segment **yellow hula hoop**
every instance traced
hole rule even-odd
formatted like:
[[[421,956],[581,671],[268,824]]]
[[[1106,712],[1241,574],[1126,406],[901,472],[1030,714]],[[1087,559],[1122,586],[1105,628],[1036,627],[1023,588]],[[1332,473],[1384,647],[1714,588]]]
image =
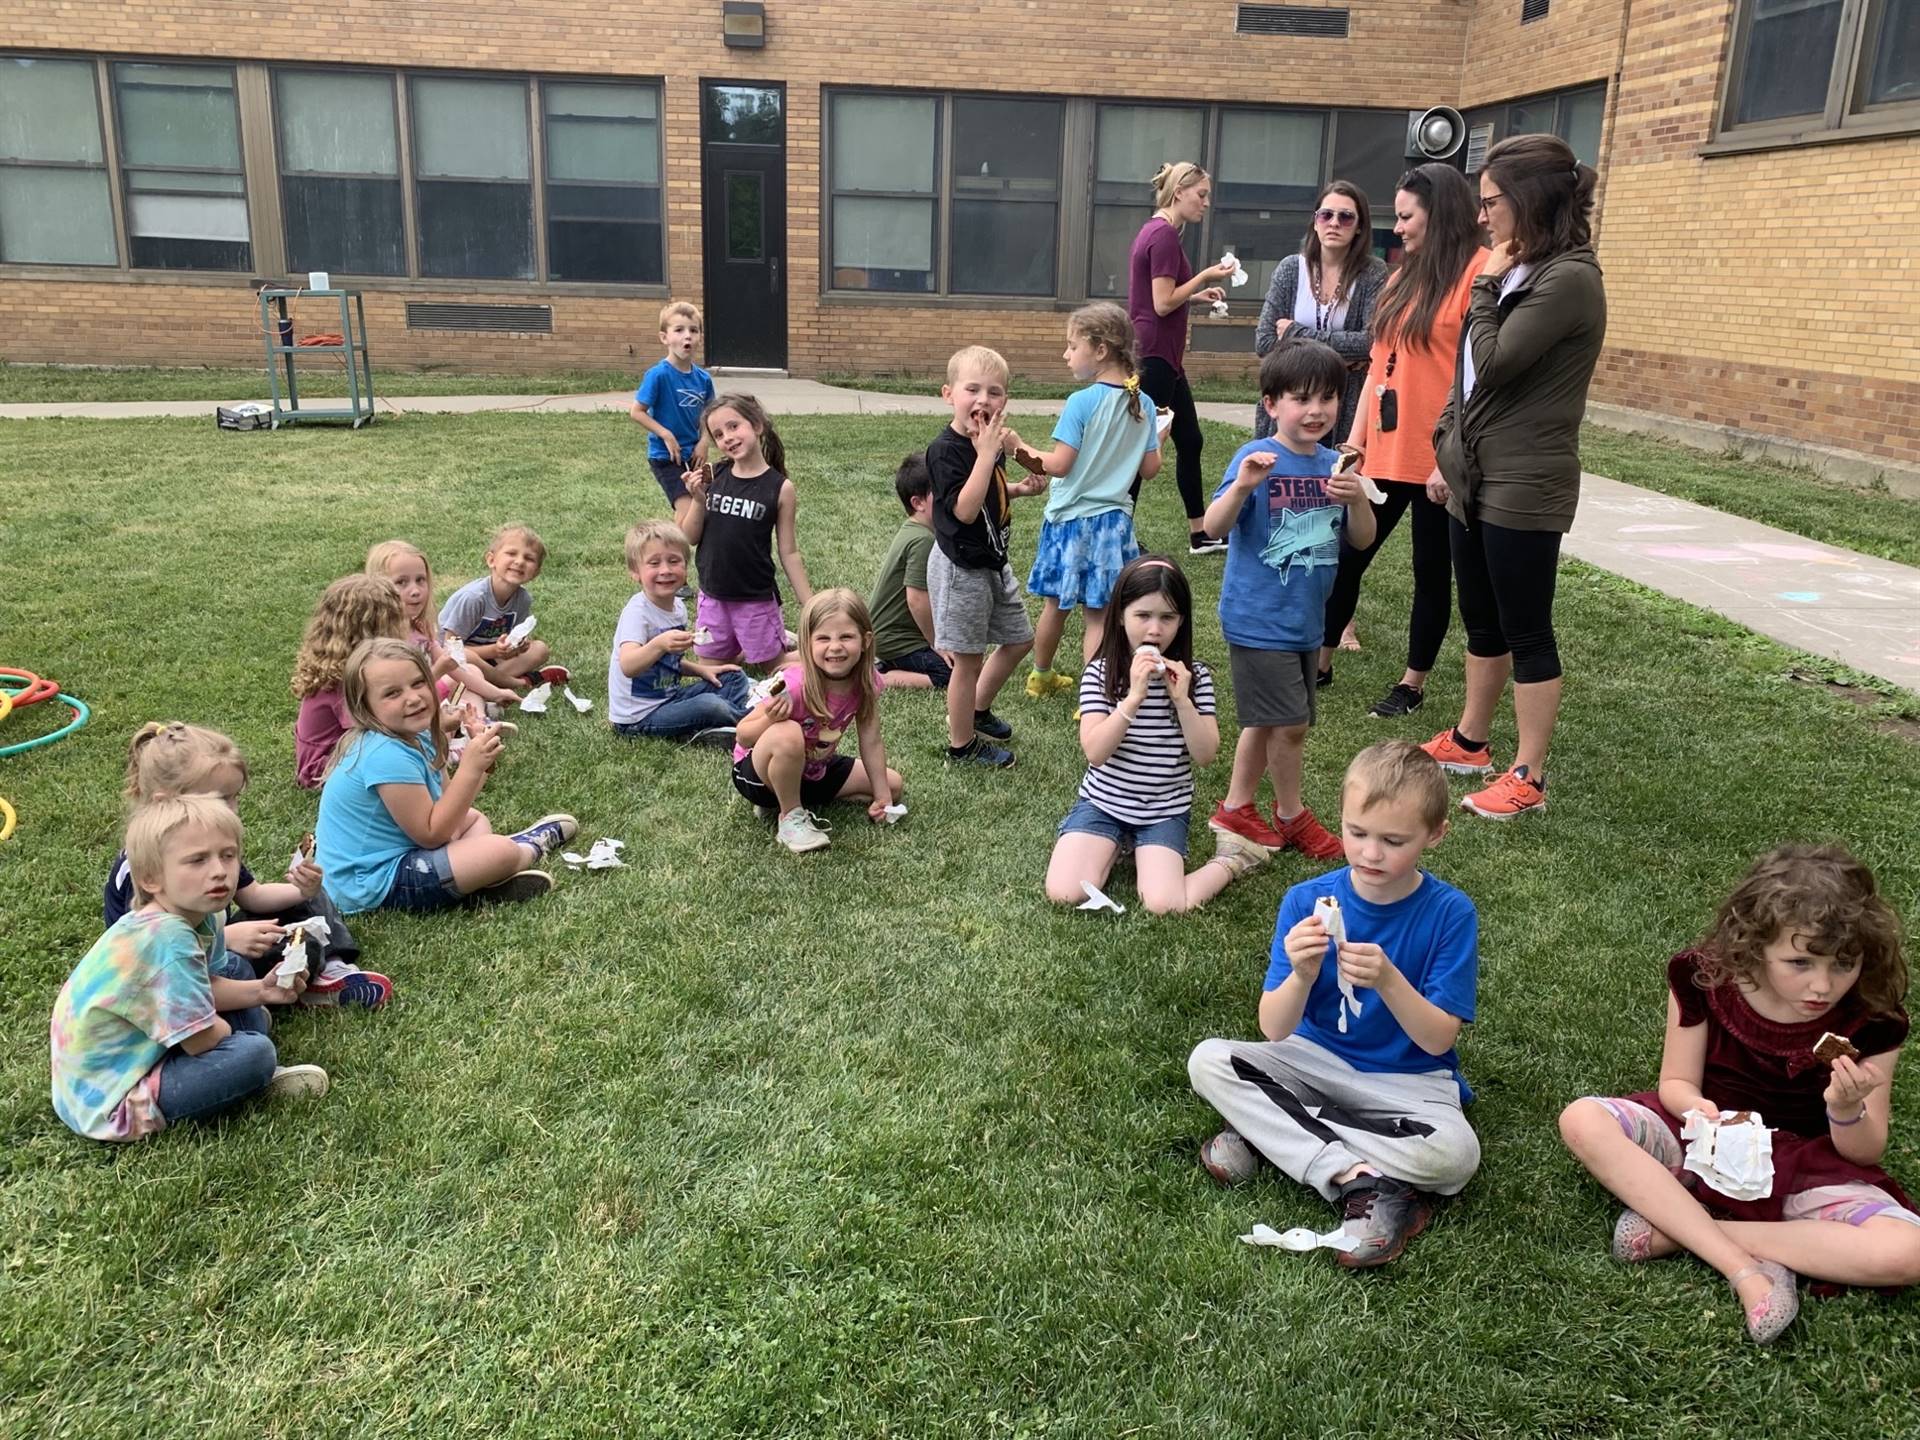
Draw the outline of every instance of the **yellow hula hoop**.
[[[4,690],[0,690],[0,720],[4,720],[10,713],[13,707],[13,700],[11,694]]]
[[[4,798],[0,798],[0,816],[5,816],[0,822],[0,841],[4,841],[11,837],[16,827],[16,816],[12,807]]]

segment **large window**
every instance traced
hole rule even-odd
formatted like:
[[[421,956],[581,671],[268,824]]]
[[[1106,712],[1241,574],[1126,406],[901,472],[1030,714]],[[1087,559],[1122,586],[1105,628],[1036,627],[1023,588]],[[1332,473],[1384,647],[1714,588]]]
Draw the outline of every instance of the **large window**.
[[[275,77],[276,114],[288,267],[295,272],[321,270],[357,275],[405,275],[403,203],[393,79],[387,75],[340,72],[279,72]]]
[[[1597,86],[1524,99],[1501,105],[1478,108],[1465,115],[1470,128],[1492,125],[1489,145],[1520,134],[1554,134],[1565,140],[1580,161],[1598,167],[1605,109],[1605,86]]]
[[[1165,162],[1187,159],[1203,161],[1208,114],[1203,109],[1103,104],[1097,114],[1088,292],[1095,297],[1125,297],[1129,281],[1128,266],[1132,242],[1154,207],[1151,178]],[[1182,236],[1190,261],[1199,266],[1199,227],[1190,227]]]
[[[531,279],[534,273],[532,162],[526,82],[517,80],[417,77],[410,81],[421,274],[438,277]]]
[[[659,284],[664,278],[658,92],[650,86],[554,82],[543,83],[549,273],[556,280]]]
[[[958,294],[1050,295],[1054,292],[1063,109],[1057,102],[960,98],[953,103],[952,264],[949,289]]]
[[[120,63],[113,66],[130,257],[135,267],[243,271],[252,268],[250,232],[233,69],[215,66]]]
[[[1849,130],[1867,134],[1920,128],[1920,0],[1739,0],[1732,32],[1721,114],[1720,136],[1733,144],[1832,138]]]
[[[1282,258],[1298,251],[1320,191],[1326,119],[1324,112],[1229,110],[1221,114],[1219,154],[1214,171],[1212,238],[1205,253],[1210,260],[1231,249],[1251,276],[1245,293],[1264,297],[1274,269]]]
[[[93,64],[83,61],[0,58],[0,261],[113,266],[118,260]]]
[[[881,95],[837,95],[832,98],[830,168],[832,192],[830,280],[834,288],[931,293],[936,287],[935,233],[938,198],[936,179],[940,103],[932,97]]]

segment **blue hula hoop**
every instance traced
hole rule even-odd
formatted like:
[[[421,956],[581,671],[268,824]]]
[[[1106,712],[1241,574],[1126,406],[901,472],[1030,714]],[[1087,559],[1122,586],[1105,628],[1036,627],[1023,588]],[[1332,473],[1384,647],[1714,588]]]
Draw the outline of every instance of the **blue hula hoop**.
[[[84,727],[90,718],[90,709],[83,700],[62,691],[51,698],[70,707],[74,713],[74,718],[59,730],[28,740],[0,747],[0,758],[20,753],[57,742]]]

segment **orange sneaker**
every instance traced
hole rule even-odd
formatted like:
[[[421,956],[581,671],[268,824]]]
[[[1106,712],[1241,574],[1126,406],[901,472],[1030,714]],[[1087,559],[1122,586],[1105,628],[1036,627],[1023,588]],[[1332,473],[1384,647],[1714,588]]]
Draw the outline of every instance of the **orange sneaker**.
[[[1286,848],[1288,840],[1280,831],[1268,825],[1254,804],[1250,803],[1229,811],[1222,802],[1208,821],[1209,828],[1217,832],[1231,833],[1270,852],[1276,853]]]
[[[1493,769],[1490,746],[1476,751],[1467,749],[1457,741],[1453,727],[1447,727],[1421,746],[1446,772],[1454,774],[1488,774]]]
[[[1499,820],[1508,820],[1520,815],[1545,810],[1544,782],[1535,781],[1529,774],[1527,766],[1515,766],[1483,790],[1467,795],[1462,801],[1462,808],[1482,817]]]
[[[1299,850],[1310,858],[1318,860],[1340,859],[1344,853],[1342,842],[1322,825],[1308,808],[1304,808],[1289,821],[1282,821],[1276,810],[1273,821],[1288,845]]]

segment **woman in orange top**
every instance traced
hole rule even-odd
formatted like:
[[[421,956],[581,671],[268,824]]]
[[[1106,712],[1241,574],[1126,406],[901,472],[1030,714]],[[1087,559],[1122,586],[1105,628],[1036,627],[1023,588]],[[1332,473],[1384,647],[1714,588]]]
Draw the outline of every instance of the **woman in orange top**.
[[[1485,257],[1472,187],[1457,169],[1433,162],[1406,172],[1394,196],[1395,226],[1406,254],[1384,289],[1374,314],[1370,367],[1348,444],[1363,453],[1362,472],[1383,484],[1386,500],[1374,506],[1377,536],[1365,550],[1342,546],[1337,576],[1327,604],[1320,662],[1321,684],[1329,682],[1335,645],[1355,613],[1362,575],[1405,511],[1411,509],[1414,586],[1406,673],[1368,713],[1379,718],[1398,718],[1420,708],[1425,683],[1447,632],[1452,608],[1452,577],[1446,508],[1447,487],[1435,463],[1432,431],[1450,395],[1472,284]]]

